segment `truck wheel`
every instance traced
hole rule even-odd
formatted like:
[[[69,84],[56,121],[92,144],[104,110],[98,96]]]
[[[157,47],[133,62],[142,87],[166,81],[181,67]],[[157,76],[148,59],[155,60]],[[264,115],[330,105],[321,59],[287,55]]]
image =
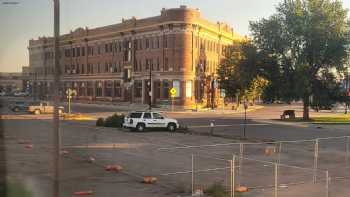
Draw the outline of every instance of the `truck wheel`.
[[[136,129],[137,131],[142,132],[145,130],[145,125],[143,123],[139,123],[138,125],[137,123]]]
[[[37,108],[34,112],[35,115],[37,115],[41,114],[41,111],[38,109]]]
[[[176,130],[176,124],[174,123],[169,123],[167,127],[168,131],[173,132]]]

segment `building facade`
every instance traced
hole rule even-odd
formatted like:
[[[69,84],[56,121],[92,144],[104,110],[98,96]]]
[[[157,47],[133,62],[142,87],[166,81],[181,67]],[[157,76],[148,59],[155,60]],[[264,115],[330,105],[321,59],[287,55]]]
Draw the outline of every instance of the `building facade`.
[[[10,73],[6,73],[2,72],[4,73],[0,73],[0,92],[5,92],[9,94],[16,92],[23,91],[25,91],[25,82],[23,81],[23,77],[22,73],[18,72]]]
[[[92,29],[84,28],[79,28],[60,37],[60,43],[61,93],[63,98],[66,89],[71,88],[77,91],[76,99],[96,101],[100,100],[116,102],[123,101],[145,103],[170,103],[170,98],[169,90],[174,87],[177,91],[174,100],[175,104],[188,106],[196,103],[215,104],[218,93],[215,78],[216,69],[223,57],[226,48],[234,42],[241,41],[242,37],[234,33],[233,29],[226,24],[218,22],[213,24],[202,18],[198,9],[192,9],[181,5],[180,8],[162,9],[159,16],[140,19],[133,17],[129,19],[123,19],[121,23]],[[54,64],[53,37],[39,37],[38,39],[29,41],[29,69],[33,94],[43,98],[49,96],[53,78]]]

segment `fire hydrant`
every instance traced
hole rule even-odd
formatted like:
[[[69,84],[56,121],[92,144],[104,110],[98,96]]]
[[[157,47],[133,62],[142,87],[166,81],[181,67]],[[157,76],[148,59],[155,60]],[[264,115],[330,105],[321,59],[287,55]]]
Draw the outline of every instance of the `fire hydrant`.
[[[210,135],[213,136],[214,132],[215,120],[212,120],[210,123]]]

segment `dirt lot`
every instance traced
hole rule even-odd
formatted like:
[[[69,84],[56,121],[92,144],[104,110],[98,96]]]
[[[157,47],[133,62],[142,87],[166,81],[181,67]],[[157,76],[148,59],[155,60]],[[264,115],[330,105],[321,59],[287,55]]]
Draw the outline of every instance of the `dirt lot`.
[[[180,133],[156,132],[137,133],[110,128],[96,128],[92,122],[61,121],[62,148],[70,153],[62,157],[61,196],[72,196],[73,192],[92,190],[95,197],[121,196],[189,196],[192,188],[192,154],[194,163],[193,167],[195,171],[193,177],[194,189],[204,189],[214,183],[219,183],[229,188],[230,176],[229,161],[234,153],[238,158],[241,147],[232,140],[216,137],[193,135]],[[330,177],[339,177],[331,180],[329,187],[330,196],[348,196],[350,192],[346,185],[350,183],[346,178],[350,175],[346,166],[348,154],[345,154],[344,139],[336,139],[320,142],[320,155],[319,166],[322,170],[317,171],[317,183],[313,184],[314,146],[313,142],[285,143],[280,155],[275,154],[276,144],[253,144],[244,146],[244,157],[239,163],[237,158],[235,165],[243,168],[235,168],[236,183],[250,187],[249,193],[244,193],[244,197],[272,196],[275,177],[274,163],[279,158],[281,162],[287,165],[278,167],[279,196],[302,196],[313,197],[326,196],[326,174],[324,170],[330,169]],[[52,191],[52,146],[52,132],[50,120],[18,120],[3,120],[4,135],[7,176],[10,182],[19,182],[32,191],[33,196],[40,197],[49,196]],[[123,167],[122,171],[118,173],[104,171],[105,165],[117,164]],[[154,185],[146,185],[141,182],[144,176],[154,176],[158,178],[158,182]],[[32,148],[26,148],[26,143],[33,144]],[[95,158],[93,163],[88,162],[89,157]],[[265,153],[268,148],[274,149],[271,153]],[[214,146],[197,146],[209,143]],[[173,147],[187,147],[175,149],[165,149]]]

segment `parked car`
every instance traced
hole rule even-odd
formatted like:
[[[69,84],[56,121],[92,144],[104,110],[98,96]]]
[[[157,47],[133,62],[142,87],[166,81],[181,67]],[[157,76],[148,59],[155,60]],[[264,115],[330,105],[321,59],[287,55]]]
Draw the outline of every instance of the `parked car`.
[[[147,128],[166,128],[170,131],[175,131],[179,126],[178,121],[175,119],[167,118],[162,115],[158,112],[146,111],[136,111],[130,113],[125,117],[123,127],[132,129],[136,129],[136,130],[141,132],[145,130]]]
[[[28,107],[28,112],[33,113],[39,115],[37,114],[48,113],[53,113],[54,111],[54,106],[52,106],[49,102],[41,101],[43,102],[38,102],[30,104]],[[60,115],[61,114],[64,112],[64,107],[60,106],[59,107],[58,111]]]
[[[28,93],[26,92],[14,92],[13,95],[19,97],[24,96],[28,96]]]
[[[10,110],[15,111],[13,112],[26,111],[28,110],[28,104],[25,102],[21,101],[18,101],[14,102],[15,103],[9,105]]]

